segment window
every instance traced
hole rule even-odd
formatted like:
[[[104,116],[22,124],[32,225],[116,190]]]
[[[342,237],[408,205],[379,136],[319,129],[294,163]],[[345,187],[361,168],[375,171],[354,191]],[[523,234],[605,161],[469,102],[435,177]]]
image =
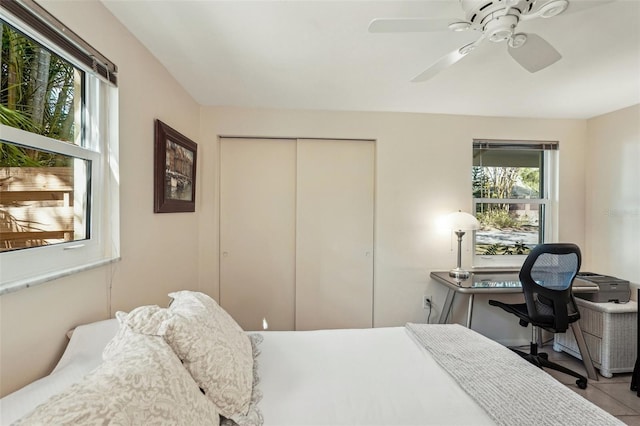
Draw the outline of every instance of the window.
[[[532,142],[475,140],[473,145],[472,187],[475,213],[481,228],[474,233],[474,266],[519,266],[534,245],[553,240],[553,222],[555,206],[553,191],[555,187],[555,156],[558,146],[558,142]]]
[[[2,2],[0,9],[0,26],[2,41],[0,60],[0,265],[0,291],[19,288],[107,262],[119,256],[119,237],[117,170],[117,90],[115,86],[115,67],[36,4],[27,7],[17,2]]]

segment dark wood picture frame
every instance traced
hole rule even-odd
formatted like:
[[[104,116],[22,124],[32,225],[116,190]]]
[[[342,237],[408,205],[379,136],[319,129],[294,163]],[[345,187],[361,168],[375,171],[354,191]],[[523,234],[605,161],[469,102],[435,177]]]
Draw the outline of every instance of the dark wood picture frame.
[[[195,212],[197,144],[156,118],[155,123],[154,177],[154,213]]]

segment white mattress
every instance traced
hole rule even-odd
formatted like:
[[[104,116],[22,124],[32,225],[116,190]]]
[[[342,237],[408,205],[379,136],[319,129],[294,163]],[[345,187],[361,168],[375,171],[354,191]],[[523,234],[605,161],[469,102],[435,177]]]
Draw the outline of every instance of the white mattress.
[[[259,387],[264,395],[258,406],[264,416],[264,425],[402,425],[435,424],[440,425],[469,424],[480,425],[493,423],[486,413],[437,365],[427,351],[415,343],[403,327],[354,330],[331,330],[296,332],[262,332],[264,339],[259,348],[261,352],[258,358],[260,381]],[[118,321],[114,319],[77,327],[64,354],[51,374],[0,400],[0,419],[2,425],[8,425],[22,417],[51,396],[62,391],[99,365],[103,348],[118,330]]]
[[[475,425],[494,424],[487,414],[456,383],[453,378],[438,366],[428,352],[416,344],[403,327],[354,330],[330,330],[299,332],[264,332],[258,368],[263,399],[258,405],[263,414],[265,425],[281,426],[290,425]]]

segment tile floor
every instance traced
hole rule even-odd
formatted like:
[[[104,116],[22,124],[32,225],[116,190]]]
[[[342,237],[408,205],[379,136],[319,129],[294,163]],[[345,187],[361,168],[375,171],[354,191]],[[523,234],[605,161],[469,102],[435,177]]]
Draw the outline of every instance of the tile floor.
[[[589,380],[587,389],[579,389],[572,377],[552,370],[546,369],[553,377],[573,390],[630,426],[640,426],[640,397],[630,390],[631,373],[614,374],[612,378],[606,378],[599,375],[599,381]],[[544,346],[543,351],[549,353],[549,359],[586,376],[586,372],[581,361],[563,352],[555,352],[552,348],[552,343]]]

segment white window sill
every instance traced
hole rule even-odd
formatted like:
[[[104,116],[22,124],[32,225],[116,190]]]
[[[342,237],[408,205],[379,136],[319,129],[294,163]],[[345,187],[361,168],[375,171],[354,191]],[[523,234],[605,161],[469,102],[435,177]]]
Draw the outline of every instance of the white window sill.
[[[119,261],[120,257],[110,259],[106,259],[87,264],[81,266],[58,271],[52,273],[6,283],[0,287],[0,296],[18,291],[24,289],[37,286],[41,284],[84,271],[96,268],[101,266]]]

